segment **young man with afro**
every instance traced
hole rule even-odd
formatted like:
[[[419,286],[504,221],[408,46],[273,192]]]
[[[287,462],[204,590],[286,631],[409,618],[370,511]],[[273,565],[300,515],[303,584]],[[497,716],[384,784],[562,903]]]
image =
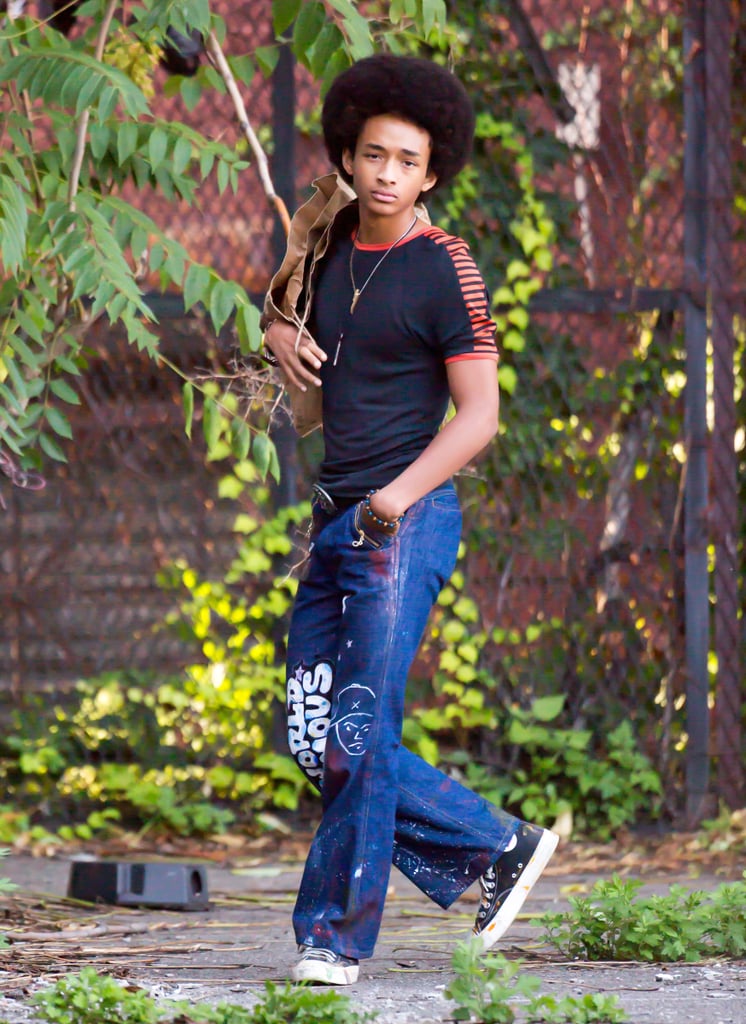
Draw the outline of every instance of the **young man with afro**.
[[[307,776],[320,789],[324,814],[308,855],[293,917],[299,955],[292,979],[343,986],[357,981],[360,961],[374,954],[392,862],[440,907],[447,908],[476,880],[483,894],[473,930],[488,950],[508,928],[556,848],[557,836],[498,809],[401,746],[405,683],[434,601],[453,570],[460,538],[461,514],[451,478],[491,441],[498,428],[497,348],[486,288],[464,241],[430,225],[422,200],[452,179],[470,157],[474,125],[472,106],[460,82],[443,67],[418,58],[377,55],[354,64],[333,82],[323,105],[322,124],[327,152],[339,175],[316,183],[317,193],[295,216],[286,259],[270,286],[263,318],[266,358],[279,364],[289,389],[312,405],[321,388],[324,455],[313,497],[313,522],[307,576],[300,582],[291,623],[286,666],[289,749]],[[444,424],[449,400],[456,411]]]

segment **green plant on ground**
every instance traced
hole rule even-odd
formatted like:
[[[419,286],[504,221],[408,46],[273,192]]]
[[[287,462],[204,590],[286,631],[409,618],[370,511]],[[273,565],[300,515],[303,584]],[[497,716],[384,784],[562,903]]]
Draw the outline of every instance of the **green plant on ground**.
[[[510,961],[501,955],[483,955],[480,941],[474,940],[457,944],[452,960],[452,966],[456,976],[445,990],[445,995],[455,1003],[453,1019],[457,1021],[474,1021],[480,1024],[513,1024],[518,1012],[525,1013],[525,1019],[532,1024],[617,1024],[627,1019],[624,1011],[619,1007],[616,997],[599,994],[587,994],[579,999],[569,995],[559,998],[538,994],[540,981],[522,972],[522,961]]]
[[[156,1024],[161,1015],[155,1001],[142,989],[126,988],[112,978],[100,974],[92,967],[86,967],[77,974],[65,976],[48,988],[34,995],[31,1001],[40,1019],[51,1024]]]
[[[6,878],[0,877],[0,899],[3,894],[11,892],[17,888],[16,885]],[[7,946],[7,941],[4,935],[0,932],[0,948]],[[6,849],[0,849],[0,858],[8,855],[9,851]]]
[[[445,990],[445,995],[457,1005],[453,1015],[456,1021],[478,1021],[484,1024],[511,1024],[515,1019],[515,1008],[512,1001],[517,997],[525,997],[533,995],[539,987],[539,981],[527,975],[519,975],[521,962],[511,962],[501,955],[482,956],[479,940],[457,943],[452,959],[452,967],[456,976]]]
[[[87,967],[77,974],[65,976],[32,998],[37,1018],[49,1024],[181,1024],[286,1024],[291,1021],[295,1024],[368,1024],[376,1015],[355,1012],[348,997],[331,990],[318,990],[303,986],[286,985],[282,988],[266,981],[264,997],[251,1009],[225,1003],[214,1005],[169,1002],[160,1005],[142,989],[123,985],[110,977],[99,974],[93,967]]]
[[[713,892],[690,891],[674,884],[666,895],[636,896],[643,883],[638,880],[623,880],[615,875],[610,881],[598,881],[588,896],[570,897],[571,911],[564,913],[544,915],[539,922],[546,928],[549,941],[568,957],[592,960],[632,960],[652,962],[694,961],[713,956],[743,956],[746,952],[746,872],[743,881],[721,886]]]
[[[255,1006],[248,1020],[248,1024],[286,1024],[291,1021],[295,1024],[364,1024],[375,1019],[375,1013],[361,1013],[354,1009],[349,997],[339,993],[332,989],[314,989],[307,986],[294,986],[290,984],[280,987],[266,981],[264,999]],[[232,1024],[228,1020],[224,1024]]]
[[[528,1006],[526,1020],[528,1024],[619,1024],[627,1019],[627,1015],[618,1004],[617,998],[612,995],[589,993],[579,998],[571,996],[556,998],[550,995],[543,995],[531,1000]]]

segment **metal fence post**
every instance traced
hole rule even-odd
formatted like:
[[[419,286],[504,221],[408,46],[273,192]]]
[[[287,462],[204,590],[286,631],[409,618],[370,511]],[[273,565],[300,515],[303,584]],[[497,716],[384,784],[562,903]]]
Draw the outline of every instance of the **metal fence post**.
[[[713,736],[717,766],[717,792],[731,808],[741,807],[746,794],[741,744],[740,714],[743,697],[740,667],[738,552],[738,505],[737,460],[735,448],[736,415],[734,362],[735,358],[734,314],[732,298],[733,280],[733,204],[731,70],[732,21],[730,0],[708,0],[706,7],[706,57],[707,171],[708,203],[707,232],[707,271],[713,366],[714,421],[712,427],[711,475],[712,537],[715,548],[714,590],[714,642],[717,659],[717,678]]]
[[[295,112],[296,106],[295,83],[295,59],[288,43],[280,46],[278,61],[272,75],[272,122],[274,141],[274,150],[272,158],[272,174],[278,192],[292,215],[296,207]],[[280,479],[275,489],[277,507],[292,505],[298,501],[297,436],[287,414],[281,413],[272,429],[272,437],[277,450],[280,467]],[[286,239],[279,219],[275,218],[273,229],[273,259],[275,268],[279,265],[285,253]]]
[[[686,816],[689,824],[696,824],[705,815],[709,780],[709,719],[708,704],[709,592],[707,550],[708,464],[706,406],[707,363],[706,257],[707,197],[705,62],[705,0],[687,0],[684,24],[684,237],[685,293],[683,298],[686,354],[685,424],[687,455],[684,503],[685,508],[685,601],[687,678],[686,695],[688,741],[686,755]]]

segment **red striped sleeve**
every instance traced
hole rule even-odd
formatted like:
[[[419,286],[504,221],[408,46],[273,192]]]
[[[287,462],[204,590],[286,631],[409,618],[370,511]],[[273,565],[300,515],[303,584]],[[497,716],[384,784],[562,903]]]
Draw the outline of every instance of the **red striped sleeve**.
[[[431,227],[424,232],[433,242],[444,247],[452,262],[471,327],[473,347],[471,351],[453,355],[447,358],[446,363],[462,359],[489,358],[497,361],[498,355],[495,339],[496,327],[490,315],[487,292],[484,282],[465,241],[460,238],[448,234],[438,227]]]

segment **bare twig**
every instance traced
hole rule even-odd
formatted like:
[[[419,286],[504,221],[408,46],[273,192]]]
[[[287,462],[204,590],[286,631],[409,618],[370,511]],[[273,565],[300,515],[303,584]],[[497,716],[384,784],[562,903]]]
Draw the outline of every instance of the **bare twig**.
[[[76,136],[76,145],[71,170],[68,192],[68,204],[71,210],[75,210],[75,197],[78,191],[80,177],[86,146],[87,131],[90,115],[90,110],[87,106],[81,113],[78,122]],[[95,59],[101,62],[105,46],[109,28],[118,4],[118,0],[110,0],[97,36],[95,51]]]
[[[238,122],[248,141],[255,158],[260,179],[267,197],[274,207],[282,223],[286,236],[288,235],[290,227],[290,217],[285,203],[276,192],[270,175],[267,157],[249,121],[245,106],[237,84],[215,34],[211,31],[205,43],[207,55],[225,83],[238,117]]]

